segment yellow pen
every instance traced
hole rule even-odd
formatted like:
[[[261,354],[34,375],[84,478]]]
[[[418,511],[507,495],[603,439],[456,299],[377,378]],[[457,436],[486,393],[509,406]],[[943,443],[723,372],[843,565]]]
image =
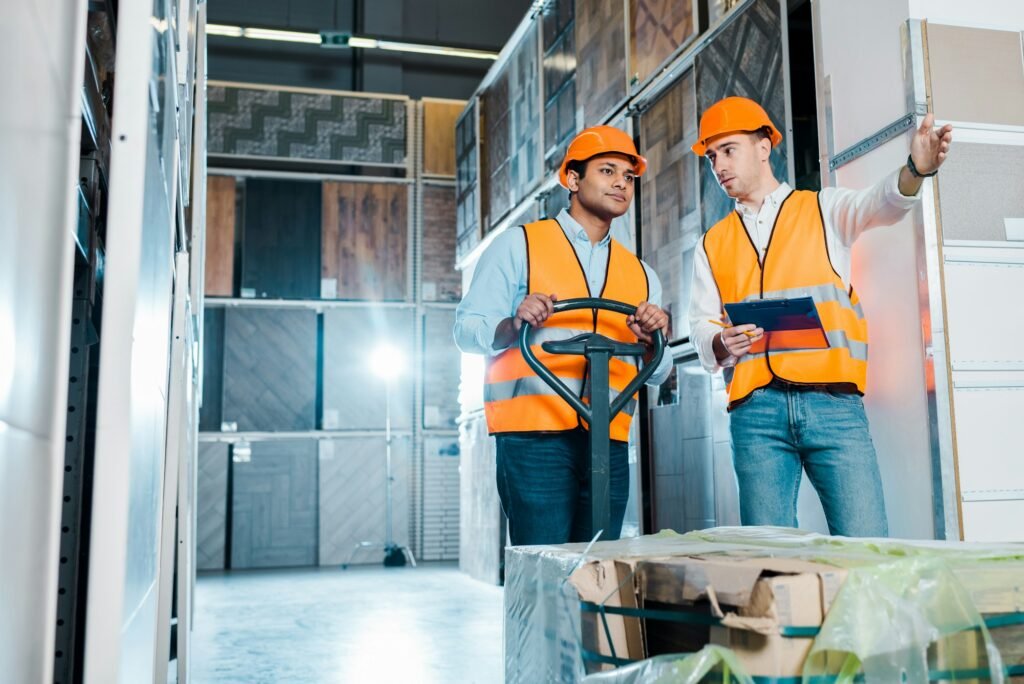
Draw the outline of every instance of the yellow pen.
[[[708,322],[719,326],[724,329],[731,327],[719,321],[711,319],[708,319]],[[753,337],[755,336],[752,332],[748,331],[742,331],[748,337]]]

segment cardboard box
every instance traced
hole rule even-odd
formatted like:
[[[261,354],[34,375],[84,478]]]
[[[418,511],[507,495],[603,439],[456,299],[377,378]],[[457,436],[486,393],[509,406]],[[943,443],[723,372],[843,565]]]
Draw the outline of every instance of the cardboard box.
[[[674,604],[680,610],[718,618],[721,626],[708,626],[707,642],[731,648],[752,676],[782,677],[800,675],[814,639],[782,636],[784,627],[819,627],[846,575],[845,570],[806,561],[766,558],[693,557],[639,563],[637,570],[643,606]],[[693,649],[692,641],[688,638],[677,644],[664,644],[665,652],[682,652]],[[648,623],[647,632],[649,642],[652,625]]]
[[[570,576],[569,581],[577,590],[580,600],[606,606],[637,608],[637,600],[633,565],[627,561],[607,560],[585,564]],[[640,618],[606,614],[603,620],[600,614],[584,611],[581,615],[581,633],[583,648],[593,653],[638,661],[645,657]],[[611,665],[587,661],[587,672],[614,669]]]
[[[605,615],[616,657],[634,660],[661,654],[694,652],[710,642],[733,649],[752,676],[799,676],[814,639],[781,636],[783,626],[820,626],[846,574],[844,570],[816,563],[789,559],[712,557],[693,556],[648,560],[603,560],[585,564],[569,578],[582,600],[609,606],[623,606],[686,613],[694,618],[689,622]],[[581,631],[584,648],[603,655],[613,655],[600,614],[582,613]]]

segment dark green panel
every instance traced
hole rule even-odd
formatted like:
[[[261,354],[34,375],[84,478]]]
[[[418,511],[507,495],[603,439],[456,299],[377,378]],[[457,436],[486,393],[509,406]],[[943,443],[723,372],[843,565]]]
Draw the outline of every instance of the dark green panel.
[[[207,307],[203,317],[203,395],[200,410],[200,431],[220,431],[222,419],[223,368],[224,344],[224,308]]]
[[[265,298],[311,299],[320,297],[321,220],[322,204],[320,182],[310,182],[251,179],[246,182],[242,244],[242,296]]]

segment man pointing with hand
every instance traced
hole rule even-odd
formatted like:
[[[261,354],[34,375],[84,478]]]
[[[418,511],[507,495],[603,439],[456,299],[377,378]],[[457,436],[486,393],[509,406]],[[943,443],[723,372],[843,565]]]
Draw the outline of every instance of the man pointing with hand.
[[[695,253],[690,313],[692,338],[704,368],[711,373],[723,368],[728,385],[731,434],[743,525],[797,526],[797,495],[803,469],[819,494],[831,534],[851,536],[887,536],[888,530],[877,460],[861,398],[866,388],[868,340],[866,320],[851,282],[850,250],[855,240],[868,229],[896,223],[919,201],[918,194],[924,177],[934,175],[945,160],[952,140],[952,126],[936,129],[930,113],[913,136],[906,164],[865,190],[826,188],[819,192],[796,191],[774,177],[769,161],[772,148],[782,142],[781,134],[760,105],[746,98],[729,97],[711,106],[702,116],[695,153],[705,157],[723,190],[736,202],[736,210],[708,230]],[[712,323],[724,314],[724,304],[811,296],[828,340],[827,348],[772,348],[772,338],[754,325],[723,321],[725,329]]]
[[[454,337],[462,352],[486,354],[485,409],[489,432],[496,436],[498,490],[513,545],[546,544],[586,541],[590,522],[590,471],[587,433],[575,411],[531,370],[518,349],[518,334],[524,321],[532,326],[530,343],[539,360],[581,397],[587,395],[588,369],[583,356],[546,354],[540,343],[595,332],[619,341],[651,343],[653,332],[667,329],[668,317],[661,309],[661,285],[655,273],[609,234],[612,220],[628,212],[637,178],[645,172],[646,163],[627,134],[610,126],[598,126],[584,130],[571,142],[560,170],[560,182],[570,193],[570,208],[555,217],[505,231],[481,255],[468,291],[457,309]],[[629,491],[627,442],[635,401],[611,422],[610,474],[611,522],[601,539],[618,539]],[[587,310],[553,312],[556,301],[585,297],[606,298],[637,306],[634,316]],[[637,375],[634,360],[613,358],[609,370],[612,399]],[[671,369],[671,357],[667,353],[647,384],[661,384]]]

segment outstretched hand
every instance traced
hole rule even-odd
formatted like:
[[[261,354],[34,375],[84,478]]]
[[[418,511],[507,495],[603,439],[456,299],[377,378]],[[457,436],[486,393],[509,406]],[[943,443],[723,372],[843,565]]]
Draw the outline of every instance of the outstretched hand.
[[[953,128],[950,123],[938,129],[934,128],[934,114],[928,113],[915,133],[911,142],[910,155],[919,173],[928,174],[937,170],[946,159],[951,145]]]

